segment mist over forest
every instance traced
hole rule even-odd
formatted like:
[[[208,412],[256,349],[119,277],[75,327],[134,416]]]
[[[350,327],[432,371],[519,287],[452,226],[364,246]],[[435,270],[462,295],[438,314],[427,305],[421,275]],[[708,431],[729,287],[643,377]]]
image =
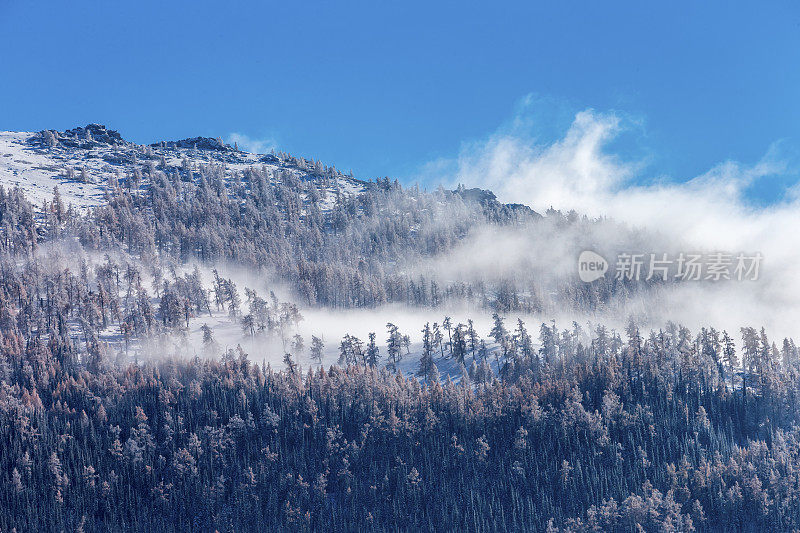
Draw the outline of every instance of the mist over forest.
[[[0,531],[482,530],[615,531],[787,531],[800,528],[800,474],[798,312],[796,201],[756,209],[742,200],[744,187],[782,165],[772,151],[752,169],[728,162],[685,184],[632,185],[634,169],[604,152],[619,127],[613,117],[584,111],[558,143],[533,147],[513,135],[499,134],[450,162],[455,176],[430,189],[385,178],[363,180],[323,162],[276,151],[254,155],[220,139],[200,137],[138,145],[102,125],[0,135]],[[758,279],[654,277],[619,275],[613,260],[631,254],[677,256],[687,253],[764,256]],[[580,280],[578,256],[587,249],[610,261],[609,272],[590,283]]]

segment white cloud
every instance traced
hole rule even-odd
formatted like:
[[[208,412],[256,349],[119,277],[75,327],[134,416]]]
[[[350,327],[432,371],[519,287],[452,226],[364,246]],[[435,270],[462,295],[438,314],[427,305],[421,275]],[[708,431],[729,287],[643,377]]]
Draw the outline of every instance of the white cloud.
[[[264,154],[268,153],[272,150],[277,148],[277,142],[272,138],[266,138],[258,139],[252,138],[244,134],[234,132],[228,135],[225,142],[232,145],[236,143],[240,150],[256,154]]]
[[[748,200],[747,190],[769,179],[796,175],[797,171],[782,154],[778,143],[771,147],[757,163],[749,165],[733,161],[722,162],[701,175],[684,182],[644,179],[645,161],[626,161],[608,150],[609,145],[625,131],[626,123],[618,114],[587,110],[578,112],[559,140],[542,144],[516,126],[527,121],[524,117],[515,117],[509,124],[483,141],[464,144],[457,158],[428,165],[424,171],[447,172],[444,182],[491,189],[501,201],[527,204],[542,213],[551,206],[562,211],[573,209],[582,214],[609,217],[643,231],[654,248],[666,245],[674,248],[647,250],[656,253],[674,249],[741,252],[761,252],[765,258],[761,280],[749,283],[682,285],[664,292],[649,307],[661,306],[663,320],[681,321],[690,326],[716,325],[737,331],[743,325],[767,325],[775,334],[800,337],[800,198],[797,186],[787,189],[782,200],[760,208]],[[530,264],[540,265],[553,256],[552,270],[562,270],[575,246],[553,250],[554,241],[560,239],[513,235],[508,236],[478,234],[471,239],[477,245],[468,250],[461,247],[445,260],[452,272],[456,265],[472,265],[480,271],[480,253],[486,241],[507,242],[510,253],[493,254],[489,261],[494,269],[502,272],[504,262],[509,270]],[[598,240],[598,248],[615,239],[602,229],[586,237]],[[562,235],[566,241],[576,242],[576,235]]]

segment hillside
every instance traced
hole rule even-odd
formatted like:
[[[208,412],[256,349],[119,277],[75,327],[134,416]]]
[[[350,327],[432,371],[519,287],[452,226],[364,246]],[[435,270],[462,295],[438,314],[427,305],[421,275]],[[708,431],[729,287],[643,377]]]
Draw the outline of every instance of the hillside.
[[[224,165],[227,177],[255,165],[265,168],[272,172],[290,172],[299,177],[328,174],[335,177],[339,187],[352,193],[359,191],[362,185],[358,181],[317,163],[282,155],[245,153],[214,139],[198,137],[191,139],[158,142],[148,146],[137,145],[124,140],[119,133],[96,123],[62,132],[47,130],[39,132],[0,132],[0,182],[7,187],[19,186],[29,199],[36,203],[52,198],[53,188],[57,186],[64,201],[77,207],[100,206],[109,181],[135,171],[145,169],[149,163],[156,162],[161,169],[180,168],[187,163],[193,166],[213,164]]]
[[[21,247],[35,246],[58,262],[66,258],[69,265],[83,264],[93,280],[105,269],[135,268],[154,292],[148,296],[153,309],[162,305],[160,281],[165,268],[180,276],[195,269],[201,291],[215,291],[212,269],[233,270],[239,278],[264,278],[251,287],[267,294],[272,290],[312,311],[317,304],[346,308],[409,302],[414,297],[420,304],[438,306],[453,289],[444,287],[439,294],[435,279],[415,290],[409,274],[391,272],[397,267],[409,268],[406,260],[425,257],[451,246],[475,223],[508,223],[520,217],[535,219],[539,216],[523,206],[501,206],[491,192],[474,189],[432,194],[403,189],[387,180],[361,181],[323,164],[281,153],[249,154],[214,139],[198,137],[143,146],[126,141],[119,133],[96,123],[62,132],[49,130],[33,133],[7,132],[0,134],[0,185],[31,202],[30,217],[6,212],[3,217],[20,231]],[[230,312],[223,300],[204,318],[199,304],[185,323],[194,352],[200,344],[200,327],[210,321],[218,336],[233,344],[252,344],[239,327],[236,310]],[[97,340],[118,354],[125,340],[125,353],[135,358],[146,355],[140,336],[143,330],[125,320],[104,319],[96,331]],[[80,315],[71,318],[70,336],[78,347],[82,330]],[[352,287],[339,281],[355,276],[369,278]],[[239,301],[245,297],[245,287],[231,283]],[[331,278],[309,269],[338,270]],[[129,327],[136,331],[132,338],[124,333]],[[127,292],[123,309],[131,306]],[[324,330],[305,331],[323,336]],[[463,286],[456,297],[465,295]],[[252,214],[246,223],[240,218]]]
[[[670,297],[685,308],[712,286],[699,281],[698,292],[682,292],[676,281],[636,280],[610,275],[584,283],[575,271],[579,250],[597,250],[606,255],[663,244],[657,235],[602,219],[499,202],[491,191],[464,188],[425,190],[386,179],[360,180],[319,162],[282,154],[248,154],[214,139],[194,138],[139,146],[98,124],[70,130],[0,134],[0,436],[7,445],[0,448],[0,530],[77,530],[496,530],[607,531],[780,530],[800,527],[797,450],[800,355],[792,338],[773,343],[763,327],[689,327],[666,320]]]

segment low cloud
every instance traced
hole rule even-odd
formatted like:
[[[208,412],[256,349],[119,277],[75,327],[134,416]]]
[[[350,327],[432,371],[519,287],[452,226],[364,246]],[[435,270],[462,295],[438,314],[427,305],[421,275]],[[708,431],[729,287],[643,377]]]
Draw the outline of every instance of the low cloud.
[[[632,230],[630,234],[614,230],[614,224],[602,224],[590,233],[577,235],[555,227],[553,234],[523,235],[503,228],[488,235],[478,231],[439,264],[452,277],[477,275],[481,270],[505,275],[520,267],[544,269],[561,274],[583,247],[599,250],[627,247],[636,235],[644,240],[636,243],[638,250],[652,253],[686,251],[762,252],[764,259],[761,278],[754,282],[674,284],[662,289],[651,304],[632,300],[624,312],[647,307],[654,324],[671,320],[683,322],[690,326],[715,325],[735,330],[744,325],[765,325],[778,335],[800,337],[800,230],[800,197],[797,185],[787,187],[779,201],[761,207],[750,200],[748,191],[776,177],[783,182],[796,181],[798,168],[782,143],[775,143],[754,165],[724,160],[701,175],[680,182],[660,176],[647,178],[647,159],[625,160],[610,149],[619,136],[636,130],[625,116],[588,110],[578,112],[556,141],[542,142],[518,125],[530,125],[524,113],[485,140],[465,143],[457,158],[436,161],[426,166],[424,172],[436,174],[447,183],[492,189],[501,201],[523,203],[542,213],[551,207],[566,212],[570,210],[593,217],[608,217]],[[493,244],[494,252],[481,262],[489,241]]]

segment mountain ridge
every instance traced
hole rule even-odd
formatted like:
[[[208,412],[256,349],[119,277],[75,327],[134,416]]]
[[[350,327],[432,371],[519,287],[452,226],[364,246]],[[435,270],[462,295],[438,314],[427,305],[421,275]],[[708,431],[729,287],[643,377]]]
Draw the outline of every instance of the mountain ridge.
[[[220,137],[216,138],[199,136],[176,140],[162,140],[142,145],[126,140],[120,132],[97,122],[61,131],[49,128],[36,132],[0,132],[0,161],[18,155],[19,149],[27,146],[40,151],[37,155],[41,156],[53,151],[73,152],[81,157],[36,161],[26,169],[23,165],[0,165],[0,183],[12,186],[18,185],[38,203],[52,195],[52,187],[67,188],[62,194],[66,201],[80,207],[98,206],[102,199],[102,189],[88,186],[107,183],[111,173],[156,159],[163,166],[171,159],[178,158],[201,164],[215,162],[233,166],[234,170],[242,170],[242,166],[263,164],[315,176],[331,175],[362,188],[375,186],[378,181],[360,179],[341,172],[333,165],[325,165],[316,160],[273,151],[266,154],[245,151],[225,143]],[[541,216],[525,204],[500,202],[491,190],[476,188],[468,189],[461,186],[452,191],[468,201],[473,201],[488,209],[506,208],[533,216]],[[28,183],[12,177],[38,169],[38,178]],[[109,165],[95,164],[98,159]],[[11,150],[13,142],[20,148]],[[3,136],[12,140],[3,143]],[[16,161],[27,161],[21,157]],[[168,162],[175,165],[177,161]]]

